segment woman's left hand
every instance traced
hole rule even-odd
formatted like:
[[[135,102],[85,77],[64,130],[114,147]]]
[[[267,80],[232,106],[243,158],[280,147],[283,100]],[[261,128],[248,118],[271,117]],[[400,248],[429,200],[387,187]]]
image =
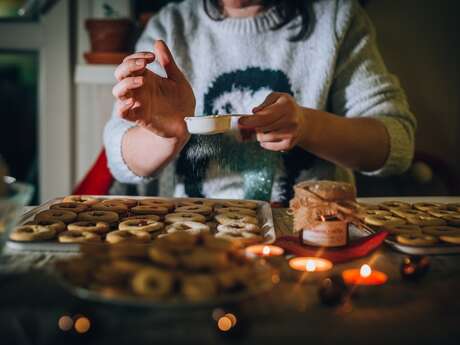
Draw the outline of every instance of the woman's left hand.
[[[243,129],[252,129],[256,131],[257,139],[263,148],[274,151],[288,151],[304,140],[304,134],[306,127],[305,115],[302,109],[290,94],[273,92],[266,98],[262,104],[253,109],[254,115],[240,118],[239,123],[239,127]]]

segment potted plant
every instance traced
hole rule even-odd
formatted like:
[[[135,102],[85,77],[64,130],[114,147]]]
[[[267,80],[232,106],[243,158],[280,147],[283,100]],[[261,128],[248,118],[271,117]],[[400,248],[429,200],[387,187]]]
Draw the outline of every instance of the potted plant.
[[[115,64],[120,63],[125,56],[129,54],[131,43],[131,36],[133,27],[131,19],[125,18],[120,18],[119,14],[113,7],[104,2],[103,6],[104,14],[104,18],[95,18],[87,19],[85,23],[87,29],[90,37],[91,52],[85,54],[86,60],[90,63],[111,63]]]

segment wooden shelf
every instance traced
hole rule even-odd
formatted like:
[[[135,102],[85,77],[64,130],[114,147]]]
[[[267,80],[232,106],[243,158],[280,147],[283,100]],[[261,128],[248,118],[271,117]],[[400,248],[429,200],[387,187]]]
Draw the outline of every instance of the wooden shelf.
[[[76,67],[74,79],[76,84],[94,84],[111,85],[115,84],[116,80],[114,76],[114,72],[117,66],[115,65],[94,65],[85,64],[81,65],[77,65]]]

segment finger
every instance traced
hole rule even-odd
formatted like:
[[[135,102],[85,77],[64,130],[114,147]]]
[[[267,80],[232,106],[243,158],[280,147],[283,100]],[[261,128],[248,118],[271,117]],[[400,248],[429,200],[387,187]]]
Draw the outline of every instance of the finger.
[[[275,103],[279,97],[279,93],[271,92],[260,105],[252,109],[253,113],[259,112],[260,111],[270,105]]]
[[[129,59],[124,62],[117,67],[114,73],[115,77],[118,81],[120,81],[125,78],[131,76],[136,76],[141,75],[144,71],[147,64],[148,63],[146,59],[142,59],[140,58],[138,59]]]
[[[134,100],[131,98],[127,98],[129,99],[121,100],[117,100],[116,103],[116,111],[119,116],[124,117],[126,116],[133,105],[134,104]]]
[[[283,113],[284,109],[276,104],[272,104],[272,105],[257,113],[253,115],[249,116],[245,116],[240,118],[238,124],[243,128],[259,128],[268,126],[273,124],[283,117]]]
[[[260,146],[264,148],[265,149],[273,151],[286,151],[290,149],[289,144],[289,139],[285,139],[277,142],[272,142],[260,143]]]
[[[256,136],[258,141],[262,143],[263,142],[274,142],[279,141],[293,137],[294,132],[290,129],[286,128],[285,129],[277,131],[269,132],[257,132]]]
[[[138,76],[140,77],[128,77],[122,80],[115,85],[112,90],[112,93],[115,98],[120,99],[126,96],[131,90],[136,89],[142,86],[143,84],[143,77]]]
[[[167,75],[170,79],[178,81],[184,78],[183,74],[177,66],[173,58],[172,54],[167,46],[163,40],[157,40],[154,45],[155,53],[160,64],[165,70]]]
[[[131,59],[146,59],[148,63],[153,62],[155,58],[155,56],[153,52],[139,52],[132,54],[124,58],[123,62],[124,62]]]

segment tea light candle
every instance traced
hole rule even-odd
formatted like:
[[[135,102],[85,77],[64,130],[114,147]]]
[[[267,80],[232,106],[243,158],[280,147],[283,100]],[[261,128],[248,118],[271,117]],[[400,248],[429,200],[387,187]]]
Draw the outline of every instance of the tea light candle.
[[[297,273],[297,278],[298,282],[303,283],[316,283],[327,277],[330,271],[333,266],[332,262],[326,259],[314,257],[297,257],[289,260],[289,266],[293,272]]]
[[[385,273],[371,269],[370,265],[364,264],[366,265],[362,265],[360,269],[351,269],[345,270],[342,274],[343,279],[347,285],[375,286],[382,285],[386,283],[388,279],[388,277]]]
[[[254,255],[262,257],[276,256],[280,256],[284,254],[284,249],[278,246],[272,245],[253,245],[246,248],[246,253],[250,255]]]
[[[314,272],[322,272],[329,271],[333,266],[332,262],[326,259],[314,257],[297,257],[289,260],[289,266],[294,269],[300,271],[313,273]]]

